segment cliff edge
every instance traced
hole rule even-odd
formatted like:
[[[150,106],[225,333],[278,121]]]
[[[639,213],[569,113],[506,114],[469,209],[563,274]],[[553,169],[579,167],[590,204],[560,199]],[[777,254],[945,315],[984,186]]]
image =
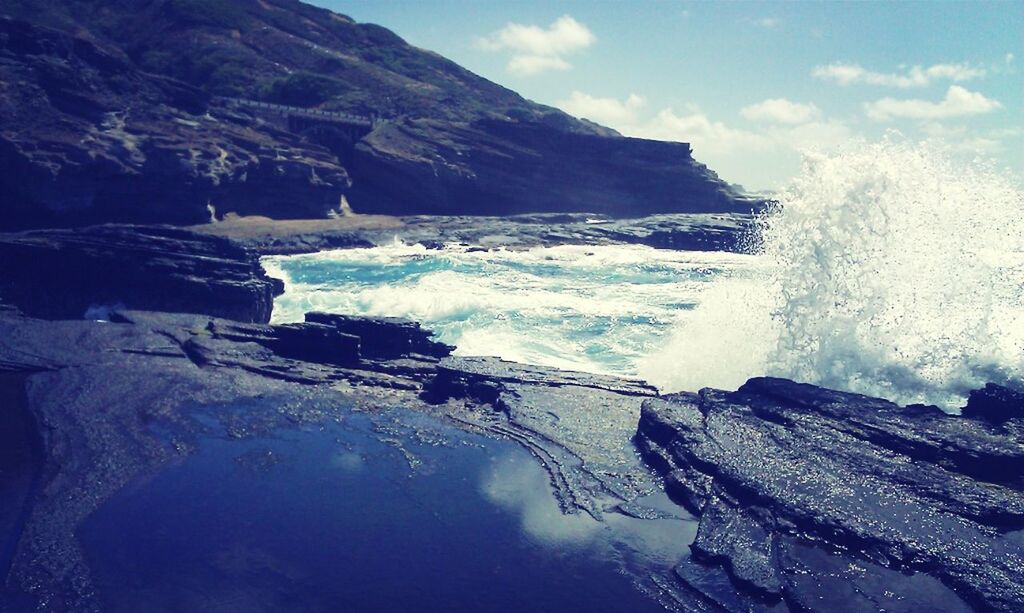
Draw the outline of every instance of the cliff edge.
[[[192,224],[233,213],[281,218],[323,218],[343,208],[343,199],[360,213],[506,215],[512,213],[586,211],[626,217],[662,212],[748,212],[754,204],[693,159],[689,145],[622,137],[611,130],[532,102],[437,55],[412,46],[388,30],[292,0],[95,0],[10,0],[0,10],[0,189],[5,195],[0,230],[116,222]],[[347,113],[353,121],[335,120],[325,113]],[[252,103],[276,104],[275,111]]]

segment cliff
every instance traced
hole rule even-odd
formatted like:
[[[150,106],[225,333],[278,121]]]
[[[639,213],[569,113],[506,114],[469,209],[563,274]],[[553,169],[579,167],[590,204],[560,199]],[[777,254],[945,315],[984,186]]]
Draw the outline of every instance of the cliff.
[[[591,211],[624,217],[659,212],[747,212],[753,204],[692,158],[689,145],[620,137],[616,132],[529,101],[433,53],[410,46],[389,30],[291,0],[96,0],[11,0],[0,8],[0,189],[5,194],[0,229],[82,225],[102,222],[197,223],[232,212],[282,218],[318,218],[338,209],[343,195],[357,212],[411,214],[505,214],[530,212]],[[222,104],[223,96],[389,119],[366,134],[350,135],[336,125],[293,122],[249,108]]]

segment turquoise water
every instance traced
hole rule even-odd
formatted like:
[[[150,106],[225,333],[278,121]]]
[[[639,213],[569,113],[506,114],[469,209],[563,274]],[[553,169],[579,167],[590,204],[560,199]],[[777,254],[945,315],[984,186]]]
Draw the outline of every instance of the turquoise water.
[[[389,246],[264,259],[269,274],[286,280],[286,293],[275,302],[274,322],[301,321],[305,311],[318,310],[365,315],[406,317],[422,322],[463,355],[491,355],[521,362],[616,375],[640,375],[644,357],[664,343],[664,337],[694,309],[704,291],[716,280],[747,275],[755,258],[736,254],[663,251],[640,246],[564,246],[515,251],[503,250],[484,252],[453,246],[439,251],[398,243]]]
[[[1024,195],[1015,179],[980,162],[966,164],[931,146],[888,140],[835,156],[809,156],[802,175],[777,196],[780,203],[757,223],[758,255],[661,251],[639,246],[567,246],[519,251],[469,252],[462,247],[436,251],[401,245],[266,260],[270,273],[287,281],[287,292],[274,304],[276,321],[297,321],[307,309],[410,317],[434,328],[465,355],[492,355],[523,362],[624,376],[638,375],[665,391],[736,388],[749,378],[768,374],[907,403],[928,403],[956,411],[972,391],[990,381],[1018,387],[1024,375]]]

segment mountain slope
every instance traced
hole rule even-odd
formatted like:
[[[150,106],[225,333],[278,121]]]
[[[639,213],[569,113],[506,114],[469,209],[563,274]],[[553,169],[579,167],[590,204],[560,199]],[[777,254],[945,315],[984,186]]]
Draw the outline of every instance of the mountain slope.
[[[10,195],[0,228],[66,225],[112,220],[192,223],[229,212],[285,218],[323,216],[338,208],[343,194],[357,212],[495,214],[540,211],[592,211],[617,215],[749,210],[751,204],[691,157],[688,145],[624,138],[611,130],[530,101],[431,52],[412,47],[390,31],[293,0],[8,0],[0,9],[0,81],[0,188]],[[345,135],[327,125],[302,130],[284,117],[222,104],[224,96],[388,118],[367,134]]]

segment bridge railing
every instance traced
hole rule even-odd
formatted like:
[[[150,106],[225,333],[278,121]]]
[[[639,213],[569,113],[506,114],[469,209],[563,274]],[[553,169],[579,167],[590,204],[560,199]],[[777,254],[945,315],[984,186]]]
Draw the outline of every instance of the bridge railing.
[[[218,97],[213,100],[227,106],[243,106],[284,115],[295,115],[343,123],[360,125],[368,127],[375,127],[385,120],[375,116],[364,116],[338,111],[330,111],[285,105],[254,100],[228,97]]]

